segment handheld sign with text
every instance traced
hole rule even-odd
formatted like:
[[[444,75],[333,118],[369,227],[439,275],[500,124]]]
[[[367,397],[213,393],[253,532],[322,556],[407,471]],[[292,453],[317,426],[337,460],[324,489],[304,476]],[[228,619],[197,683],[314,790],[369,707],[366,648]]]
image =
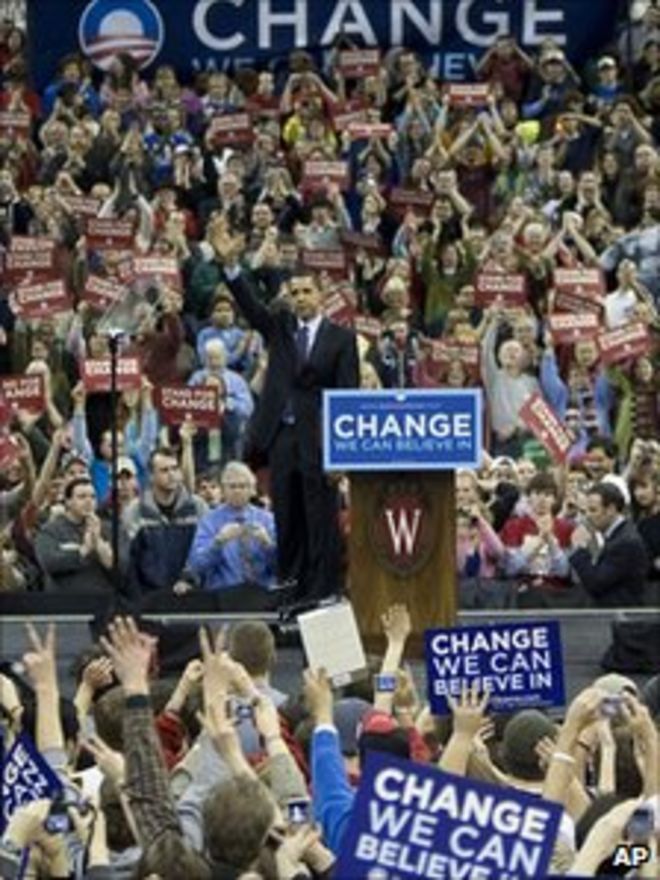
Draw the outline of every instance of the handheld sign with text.
[[[446,88],[446,92],[451,106],[456,107],[483,107],[487,105],[490,92],[490,85],[487,83],[451,83]]]
[[[583,313],[576,313],[566,312],[564,313],[555,313],[549,316],[548,322],[554,343],[558,345],[572,344],[576,342],[595,338],[599,331],[600,325],[597,315],[589,312]]]
[[[649,354],[651,347],[651,339],[647,326],[640,322],[636,322],[626,326],[602,333],[598,338],[598,344],[602,363],[608,366]]]
[[[36,748],[27,734],[22,733],[16,739],[7,753],[2,769],[2,822],[7,823],[15,811],[22,806],[42,798],[52,798],[62,790],[62,785],[58,777]]]
[[[406,390],[356,391],[325,391],[323,395],[324,467],[325,471],[378,471],[443,470],[461,467],[473,468],[478,466],[482,448],[482,400],[480,389]]]
[[[555,291],[555,308],[560,311],[576,312],[580,313],[589,312],[597,315],[601,313],[605,283],[601,270],[594,268],[566,269],[560,268],[555,270],[553,280]]]
[[[102,358],[98,359],[86,358],[81,362],[81,378],[87,393],[109,392],[111,388],[111,363],[110,358]],[[139,359],[135,357],[118,357],[117,362],[117,391],[139,390],[141,384],[141,372]]]
[[[40,283],[19,285],[10,295],[9,300],[10,307],[16,316],[26,320],[39,318],[69,311],[72,305],[67,293],[65,285],[62,280]]]
[[[366,878],[370,880],[490,880],[517,880],[546,877],[561,818],[562,806],[511,788],[507,789],[442,772],[436,768],[375,752],[368,752],[334,876],[338,878]]]
[[[180,290],[182,285],[181,274],[178,261],[175,257],[136,257],[133,261],[133,268],[134,280],[137,284],[154,285],[165,285]]]
[[[346,278],[348,270],[347,258],[344,250],[334,249],[307,249],[302,251],[302,265],[317,272],[326,272],[330,277],[339,279]]]
[[[45,408],[45,391],[43,375],[17,375],[0,377],[0,393],[11,411],[22,410],[33,413],[42,413]]]
[[[539,392],[535,392],[525,402],[521,408],[519,414],[520,420],[528,429],[544,446],[556,462],[561,463],[565,460],[574,442],[574,438],[569,433],[554,411]]]
[[[512,623],[427,630],[425,634],[425,651],[430,708],[433,714],[444,715],[449,713],[447,694],[455,699],[460,697],[463,686],[478,682],[481,693],[487,687],[490,693],[489,708],[493,711],[507,711],[563,705],[565,700],[564,677],[559,622],[538,622]]]
[[[329,184],[335,184],[342,190],[348,190],[350,182],[350,173],[348,163],[343,161],[309,160],[304,163],[303,170],[303,176],[301,184],[303,190],[308,191],[325,190]]]
[[[377,49],[352,49],[339,52],[338,65],[343,76],[347,78],[361,78],[378,75],[380,66],[380,51]]]
[[[83,293],[83,299],[93,309],[100,311],[105,311],[123,300],[126,295],[127,291],[125,286],[116,282],[112,279],[105,278],[95,275],[89,275],[85,283],[85,287]]]
[[[419,216],[429,216],[435,197],[433,193],[419,190],[396,187],[391,190],[389,197],[389,203],[393,213],[398,217],[403,217],[409,209]]]
[[[502,274],[492,273],[480,273],[476,276],[475,285],[475,306],[486,307],[493,303],[496,299],[501,298],[505,306],[515,307],[524,305],[527,300],[526,277],[521,273],[511,273]]]
[[[254,127],[250,114],[246,112],[229,114],[215,117],[211,120],[209,135],[216,145],[228,146],[237,145],[250,145],[254,139]]]
[[[219,398],[217,386],[163,386],[157,389],[157,406],[164,423],[170,425],[182,425],[188,417],[194,425],[201,428],[209,429],[218,428],[221,423],[221,416],[219,410]]]

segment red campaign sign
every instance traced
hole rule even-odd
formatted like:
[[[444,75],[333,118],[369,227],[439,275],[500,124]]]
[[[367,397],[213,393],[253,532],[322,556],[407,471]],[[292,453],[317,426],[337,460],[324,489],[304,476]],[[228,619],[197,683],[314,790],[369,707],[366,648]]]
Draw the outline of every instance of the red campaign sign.
[[[93,359],[87,358],[81,362],[81,376],[84,387],[88,393],[107,392],[111,391],[111,362],[110,358]],[[135,357],[118,357],[117,362],[117,391],[139,390],[141,385],[141,369],[139,359]]]
[[[88,246],[92,249],[106,249],[131,250],[135,233],[133,220],[120,220],[109,218],[87,217],[85,225],[85,232]]]
[[[93,308],[104,311],[122,300],[126,294],[126,288],[122,285],[113,280],[94,275],[90,275],[86,282],[83,294],[84,301],[90,304]]]
[[[598,333],[600,328],[598,317],[594,314],[589,312],[580,314],[567,312],[568,313],[556,313],[549,316],[549,327],[555,344],[566,345],[579,341],[594,338]]]
[[[23,236],[15,235],[11,237],[10,248],[10,252],[31,252],[54,251],[55,245],[54,239],[41,236]]]
[[[174,257],[136,257],[133,262],[134,281],[150,284],[166,285],[180,290],[182,286],[182,280],[178,260]]]
[[[602,306],[602,299],[605,288],[602,272],[598,269],[557,269],[554,273],[554,280],[555,296],[554,305],[557,310],[582,313],[586,311],[596,315],[600,313]]]
[[[455,107],[482,107],[487,105],[490,92],[490,87],[488,83],[452,83],[447,86],[447,93],[451,105]]]
[[[376,318],[360,315],[356,315],[353,321],[355,332],[365,337],[371,341],[379,339],[383,330],[381,322]]]
[[[647,355],[651,349],[651,338],[647,326],[639,321],[625,327],[601,333],[598,337],[598,344],[602,363],[606,365],[614,364]]]
[[[430,361],[447,368],[452,362],[457,361],[461,362],[472,375],[478,376],[480,360],[480,351],[478,345],[463,345],[436,340],[431,340]]]
[[[101,200],[87,196],[73,195],[65,195],[63,200],[68,209],[77,217],[88,217],[97,218],[102,204]]]
[[[391,207],[397,216],[403,216],[410,208],[417,214],[428,216],[435,198],[433,193],[418,190],[395,187],[390,191],[389,202]]]
[[[488,273],[483,272],[476,275],[474,305],[481,307],[487,307],[500,297],[506,306],[523,306],[527,301],[526,280],[524,274],[514,273],[510,274]]]
[[[245,108],[250,115],[253,121],[264,117],[272,119],[279,119],[281,114],[280,105],[280,100],[275,96],[266,99],[260,98],[259,100],[253,99],[246,101]]]
[[[349,327],[353,327],[355,322],[356,312],[356,307],[347,296],[338,291],[325,298],[323,306],[324,312],[327,318],[342,326]]]
[[[335,250],[310,249],[302,251],[302,263],[305,267],[313,270],[317,272],[325,272],[333,278],[347,278],[348,266],[346,255],[343,250]]]
[[[384,253],[384,245],[379,235],[359,232],[355,231],[345,230],[340,233],[340,238],[342,243],[346,249],[352,255],[358,250],[362,250],[373,253]]]
[[[47,282],[22,285],[17,286],[9,297],[9,305],[15,315],[24,319],[30,319],[41,318],[45,316],[69,311],[72,307],[63,280],[56,280]]]
[[[18,283],[30,273],[38,273],[40,278],[44,273],[55,273],[55,240],[46,237],[12,236],[10,247],[4,258],[4,269],[10,283]]]
[[[305,162],[303,168],[302,188],[306,190],[315,190],[327,188],[328,184],[334,183],[344,190],[349,189],[350,177],[348,163],[343,161],[310,160]]]
[[[23,375],[0,376],[0,398],[10,410],[23,410],[33,413],[42,413],[45,408],[45,393],[44,380],[41,375]]]
[[[549,406],[540,393],[536,392],[527,399],[520,411],[519,415],[522,422],[544,446],[556,462],[561,463],[565,460],[574,441],[566,430],[553,409]]]
[[[219,409],[219,395],[217,386],[184,386],[172,385],[160,387],[157,391],[157,404],[163,423],[170,425],[182,425],[188,416],[196,427],[208,429],[219,428],[221,424],[221,417]]]
[[[381,57],[379,49],[361,49],[359,50],[344,50],[339,53],[338,62],[339,69],[344,77],[349,78],[360,78],[371,76],[378,75],[380,69]]]
[[[218,116],[214,117],[210,124],[210,135],[215,143],[219,145],[247,145],[252,143],[254,139],[254,127],[252,119],[248,112]]]
[[[351,122],[348,126],[348,131],[352,140],[377,138],[378,139],[385,139],[389,138],[393,131],[392,125],[384,123],[375,123]]]
[[[20,447],[14,437],[10,435],[4,434],[0,436],[0,471],[4,471],[8,468],[15,464],[19,457],[20,453]]]
[[[361,109],[347,110],[344,109],[333,114],[332,119],[333,128],[337,133],[349,129],[352,124],[358,124],[367,123],[368,115],[366,108]]]
[[[20,137],[25,137],[29,136],[31,125],[31,118],[29,112],[21,111],[7,111],[0,112],[0,131],[7,135],[16,135]]]

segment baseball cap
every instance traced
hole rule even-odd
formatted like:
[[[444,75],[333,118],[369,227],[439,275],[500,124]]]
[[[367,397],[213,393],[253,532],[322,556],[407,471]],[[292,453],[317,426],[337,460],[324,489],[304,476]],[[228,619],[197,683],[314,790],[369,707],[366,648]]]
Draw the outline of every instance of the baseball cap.
[[[601,69],[609,67],[616,67],[617,65],[616,60],[612,56],[606,55],[600,58],[597,63],[597,68]]]
[[[137,469],[132,459],[126,456],[122,456],[117,459],[117,474],[127,471],[133,476],[137,476]]]

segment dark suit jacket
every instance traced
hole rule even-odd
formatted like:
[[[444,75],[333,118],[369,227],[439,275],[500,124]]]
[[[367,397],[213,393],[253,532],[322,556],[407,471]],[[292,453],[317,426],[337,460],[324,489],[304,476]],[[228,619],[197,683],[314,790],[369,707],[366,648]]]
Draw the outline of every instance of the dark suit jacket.
[[[645,591],[645,581],[648,569],[648,557],[644,543],[634,525],[628,521],[623,521],[606,541],[595,563],[588,549],[578,549],[571,554],[570,561],[585,589],[600,607],[613,607],[636,606],[643,604]]]
[[[227,283],[241,311],[251,325],[264,336],[269,351],[269,362],[263,390],[251,424],[249,440],[255,451],[263,453],[269,449],[279,428],[286,405],[290,400],[295,420],[295,429],[306,452],[317,452],[320,447],[320,422],[322,389],[355,388],[359,383],[359,365],[355,334],[350,330],[339,326],[324,318],[318,330],[313,346],[304,365],[298,364],[295,340],[297,318],[288,310],[271,311],[259,300],[248,278],[242,274]]]

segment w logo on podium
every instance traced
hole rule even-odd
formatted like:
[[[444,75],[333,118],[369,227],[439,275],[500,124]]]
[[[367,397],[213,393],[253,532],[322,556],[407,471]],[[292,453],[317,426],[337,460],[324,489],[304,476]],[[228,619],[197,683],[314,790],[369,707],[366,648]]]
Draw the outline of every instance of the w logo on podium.
[[[401,576],[409,576],[422,569],[430,557],[433,546],[433,540],[430,501],[422,483],[417,481],[402,483],[394,482],[385,488],[378,498],[371,516],[370,539],[379,561],[383,567]]]

